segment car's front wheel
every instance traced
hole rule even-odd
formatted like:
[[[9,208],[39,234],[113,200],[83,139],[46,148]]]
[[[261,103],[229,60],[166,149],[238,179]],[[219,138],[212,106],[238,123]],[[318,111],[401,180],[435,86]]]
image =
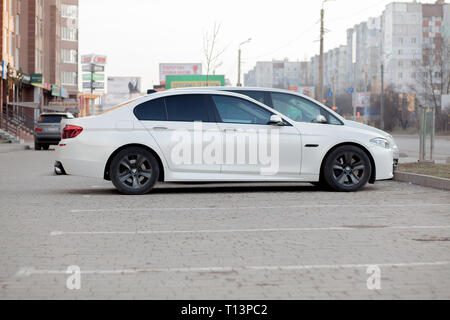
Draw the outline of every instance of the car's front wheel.
[[[372,166],[369,158],[363,150],[355,146],[347,145],[339,147],[329,154],[325,162],[323,176],[330,187],[337,191],[346,192],[356,191],[365,186],[370,178],[372,170]]]
[[[154,186],[159,176],[159,167],[157,161],[152,153],[142,148],[136,147],[130,147],[119,152],[113,159],[111,163],[110,170],[111,179],[114,185],[121,193],[131,195],[139,195],[149,193]]]

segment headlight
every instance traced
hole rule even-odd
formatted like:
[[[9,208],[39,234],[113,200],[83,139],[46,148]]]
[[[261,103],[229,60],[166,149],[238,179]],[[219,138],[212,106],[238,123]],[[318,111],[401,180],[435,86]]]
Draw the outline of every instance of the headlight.
[[[375,138],[371,140],[370,141],[370,142],[381,147],[387,148],[388,149],[390,148],[390,144],[388,140],[384,138]]]

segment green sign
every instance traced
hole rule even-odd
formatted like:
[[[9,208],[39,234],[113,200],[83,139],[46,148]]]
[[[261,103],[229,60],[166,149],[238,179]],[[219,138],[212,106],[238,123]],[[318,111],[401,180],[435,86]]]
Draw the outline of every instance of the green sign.
[[[208,87],[217,86],[225,86],[225,75],[208,75],[210,76],[203,75],[166,75],[166,89],[178,88],[189,87],[203,87],[210,86]]]
[[[52,85],[52,89],[51,92],[52,96],[60,97],[61,95],[61,87],[54,85]]]
[[[84,74],[83,75],[83,81],[104,81],[105,79],[105,75],[100,73],[86,73]]]
[[[31,78],[30,83],[33,84],[43,84],[43,75],[41,74],[31,74]]]

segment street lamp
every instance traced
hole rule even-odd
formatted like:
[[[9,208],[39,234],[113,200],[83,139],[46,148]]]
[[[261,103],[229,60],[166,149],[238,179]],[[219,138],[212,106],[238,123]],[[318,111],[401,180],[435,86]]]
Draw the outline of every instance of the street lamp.
[[[237,85],[238,87],[242,87],[241,80],[241,46],[248,43],[252,40],[250,37],[249,39],[239,44],[238,57],[238,80]]]

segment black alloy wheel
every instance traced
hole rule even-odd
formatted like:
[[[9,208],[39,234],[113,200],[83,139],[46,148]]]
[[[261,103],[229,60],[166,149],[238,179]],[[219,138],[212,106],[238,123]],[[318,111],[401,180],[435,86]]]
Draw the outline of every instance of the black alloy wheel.
[[[135,195],[146,194],[154,187],[159,175],[159,168],[158,163],[152,153],[142,148],[132,147],[123,150],[116,155],[111,163],[110,172],[112,181],[115,187],[122,193],[130,195]]]
[[[326,160],[324,168],[324,176],[327,183],[336,191],[356,191],[366,185],[371,175],[372,169],[370,160],[364,151],[357,147],[349,145],[350,146],[343,146],[338,148],[331,153]]]

